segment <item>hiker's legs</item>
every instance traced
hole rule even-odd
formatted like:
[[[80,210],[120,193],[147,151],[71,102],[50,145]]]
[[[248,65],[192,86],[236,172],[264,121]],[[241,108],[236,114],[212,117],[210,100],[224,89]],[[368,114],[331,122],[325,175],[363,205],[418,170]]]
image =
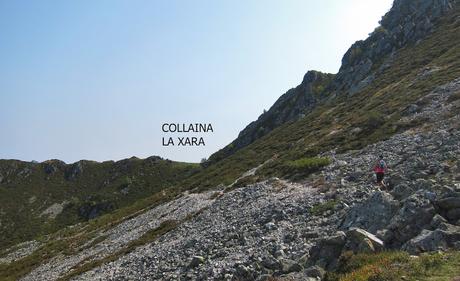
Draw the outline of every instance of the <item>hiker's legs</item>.
[[[376,173],[377,183],[379,186],[386,187],[383,181],[384,175],[383,173]]]

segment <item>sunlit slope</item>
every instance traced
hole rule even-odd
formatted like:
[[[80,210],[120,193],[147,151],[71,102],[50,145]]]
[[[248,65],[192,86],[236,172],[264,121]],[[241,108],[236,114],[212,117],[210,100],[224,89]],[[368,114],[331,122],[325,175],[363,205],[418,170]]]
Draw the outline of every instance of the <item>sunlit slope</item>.
[[[437,87],[460,77],[460,33],[459,10],[458,6],[438,22],[433,32],[423,39],[408,45],[374,62],[371,72],[374,76],[373,82],[357,93],[351,94],[349,90],[339,92],[333,84],[329,89],[329,98],[315,107],[312,111],[298,121],[284,124],[242,149],[210,166],[183,182],[184,187],[195,187],[201,189],[211,188],[221,184],[230,184],[247,171],[273,158],[257,171],[253,180],[271,176],[281,176],[291,173],[284,168],[287,161],[313,156],[336,147],[340,151],[360,148],[368,144],[385,139],[394,134],[424,123],[424,119],[409,124],[401,120],[411,105]]]

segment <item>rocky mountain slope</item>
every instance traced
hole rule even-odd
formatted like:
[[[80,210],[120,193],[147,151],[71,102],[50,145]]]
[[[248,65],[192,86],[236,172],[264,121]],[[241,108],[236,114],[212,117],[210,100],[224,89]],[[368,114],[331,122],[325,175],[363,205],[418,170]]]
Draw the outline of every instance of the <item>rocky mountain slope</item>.
[[[94,237],[78,246],[72,254],[59,254],[40,265],[21,280],[128,280],[269,280],[269,275],[294,280],[309,280],[318,276],[324,278],[325,270],[333,271],[339,267],[341,255],[349,251],[357,253],[402,249],[414,254],[429,251],[459,249],[460,233],[460,176],[460,117],[458,113],[460,106],[460,78],[436,89],[424,98],[426,103],[420,111],[407,115],[407,119],[427,118],[426,126],[415,128],[359,150],[341,154],[331,150],[321,156],[331,158],[331,164],[298,183],[274,178],[238,189],[226,188],[199,193],[186,193],[167,203],[162,204],[106,230],[97,230]],[[379,154],[383,154],[391,169],[387,181],[390,191],[382,191],[374,184],[370,168]],[[141,239],[149,232],[159,232],[163,234],[150,240]],[[23,248],[9,254],[10,259],[27,251]]]
[[[368,39],[354,44],[345,55],[339,73],[334,76],[310,71],[300,86],[288,92],[266,113],[244,130],[233,144],[214,155],[206,166],[195,172],[193,167],[180,165],[179,178],[172,172],[166,179],[172,187],[156,186],[153,195],[99,217],[0,251],[0,280],[310,280],[402,280],[430,280],[434,275],[441,280],[450,280],[460,276],[460,144],[460,2],[452,0],[396,0],[392,8]],[[378,155],[383,155],[390,167],[387,179],[388,189],[382,191],[374,183],[371,169]],[[150,171],[139,164],[130,170],[138,178]],[[60,182],[64,182],[67,168],[60,172]],[[143,181],[145,188],[157,181]]]
[[[208,166],[232,154],[238,150],[252,143],[270,132],[277,127],[282,125],[290,121],[295,121],[303,117],[308,113],[321,101],[327,97],[324,93],[324,89],[330,84],[334,76],[333,74],[327,74],[316,71],[308,71],[305,75],[301,84],[296,87],[288,91],[278,99],[270,109],[262,114],[256,121],[252,122],[244,129],[239,133],[238,138],[226,147],[210,156],[208,160],[205,164]]]
[[[308,71],[301,84],[280,97],[270,109],[245,128],[232,143],[210,157],[209,162],[214,163],[234,153],[240,149],[252,143],[277,127],[289,121],[295,121],[309,113],[326,99],[333,99],[339,95],[353,95],[363,90],[371,84],[384,70],[390,66],[396,52],[423,39],[434,30],[438,19],[450,11],[459,3],[455,0],[436,1],[428,0],[422,1],[395,1],[392,9],[382,18],[380,26],[365,40],[356,42],[344,55],[341,67],[337,75],[325,74],[315,71]]]
[[[221,184],[231,184],[245,172],[265,163],[252,178],[245,181],[253,182],[271,176],[285,177],[293,173],[289,168],[289,162],[314,156],[325,151],[336,148],[341,151],[352,149],[360,149],[367,145],[404,131],[425,122],[421,119],[408,121],[403,116],[420,107],[416,103],[420,98],[428,94],[436,87],[452,81],[460,76],[460,53],[457,48],[460,42],[459,14],[459,1],[396,1],[394,6],[382,20],[383,25],[375,30],[367,40],[356,44],[345,54],[342,67],[321,95],[327,97],[315,105],[305,116],[294,122],[289,122],[275,128],[265,135],[222,159],[220,155],[226,148],[216,153],[215,159],[221,159],[195,175],[185,180],[184,185],[195,187],[199,189],[213,188]],[[398,19],[410,20],[412,29],[407,34],[389,31],[381,33],[383,29],[392,29]],[[394,45],[389,53],[383,50],[380,57],[373,53],[377,50],[378,42],[386,42]],[[431,27],[418,32],[419,25],[428,21]],[[350,53],[356,53],[356,60],[370,63],[351,63]],[[422,11],[428,12],[425,16],[419,15]],[[365,77],[352,82],[358,76]],[[355,84],[361,86],[356,90]]]

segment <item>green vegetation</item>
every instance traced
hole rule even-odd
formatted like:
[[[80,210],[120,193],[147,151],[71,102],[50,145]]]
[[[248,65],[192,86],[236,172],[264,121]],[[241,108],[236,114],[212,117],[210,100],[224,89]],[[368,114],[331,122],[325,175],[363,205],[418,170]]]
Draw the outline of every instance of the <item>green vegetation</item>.
[[[378,112],[374,111],[370,111],[369,113],[364,116],[365,120],[362,125],[362,127],[364,127],[368,133],[373,131],[381,127],[385,122],[385,116],[382,114]]]
[[[69,240],[65,239],[59,240],[51,240],[31,254],[19,260],[11,262],[10,264],[0,264],[0,280],[2,281],[19,280],[23,276],[31,271],[32,269],[49,260],[53,257],[61,253],[71,254],[75,253],[71,247],[72,243],[83,242],[78,239],[83,239],[86,241],[87,236],[82,236],[80,237],[72,237],[77,240]]]
[[[139,238],[130,242],[127,246],[116,252],[100,260],[96,260],[84,261],[76,266],[70,269],[70,272],[66,275],[57,280],[62,281],[73,279],[72,278],[99,266],[117,260],[121,256],[125,255],[129,253],[138,247],[149,243],[153,241],[162,235],[170,231],[175,228],[179,224],[175,221],[171,220],[167,220],[160,224],[157,228],[150,230],[145,233]]]
[[[330,164],[330,160],[329,158],[321,157],[312,157],[310,158],[304,158],[298,159],[294,161],[289,161],[287,164],[288,167],[293,169],[296,170],[306,170],[310,172],[316,171],[322,167]]]
[[[133,204],[84,223],[74,228],[65,228],[54,233],[49,236],[42,236],[37,238],[44,244],[30,255],[18,260],[14,261],[9,264],[0,264],[0,281],[16,280],[28,273],[41,264],[60,254],[67,255],[74,254],[87,247],[85,244],[92,239],[96,238],[91,244],[95,244],[104,240],[105,236],[100,237],[96,236],[99,231],[106,230],[113,227],[122,222],[170,200],[179,194],[178,189],[172,189],[167,192],[159,192],[146,198],[140,200]],[[148,232],[137,240],[133,241],[124,249],[129,250],[152,241],[167,230],[171,229],[175,226],[176,222],[166,221],[157,228]],[[89,268],[88,264],[83,268]]]
[[[350,63],[353,63],[356,59],[361,57],[362,52],[363,52],[360,46],[359,45],[355,45],[350,51]]]
[[[416,44],[407,46],[397,52],[388,67],[381,68],[383,61],[374,63],[372,71],[379,71],[374,80],[368,87],[350,97],[346,92],[338,93],[327,93],[327,86],[322,95],[337,94],[337,97],[320,104],[310,113],[300,120],[283,124],[249,145],[224,158],[220,157],[211,157],[219,160],[192,176],[182,181],[181,185],[199,190],[205,190],[222,184],[229,185],[245,172],[263,163],[269,159],[274,159],[270,163],[261,167],[255,175],[260,179],[272,176],[283,177],[289,176],[293,172],[285,168],[287,163],[295,159],[316,157],[320,153],[333,149],[340,153],[345,151],[359,149],[365,146],[388,138],[395,134],[416,126],[423,124],[423,119],[419,122],[401,122],[401,112],[410,104],[426,103],[423,98],[438,86],[452,81],[460,76],[460,53],[458,49],[460,42],[460,26],[456,19],[460,14],[458,10],[450,16],[444,18],[435,32]],[[437,68],[431,74],[420,79],[420,74],[426,68]]]
[[[338,203],[338,201],[336,200],[331,200],[326,202],[317,204],[310,208],[310,214],[316,216],[320,215],[326,212],[326,211],[333,210],[336,206]]]
[[[424,254],[418,257],[411,256],[405,252],[383,252],[376,254],[362,254],[354,255],[351,253],[347,253],[342,256],[339,262],[339,269],[333,273],[329,272],[326,277],[325,281],[371,281],[428,280],[447,281],[454,280],[455,277],[460,277],[460,252],[436,253],[430,253]]]
[[[136,205],[125,210],[130,210],[142,204],[142,199],[172,188],[177,182],[200,170],[199,164],[180,163],[162,159],[158,157],[151,157],[146,159],[131,158],[116,162],[110,161],[100,163],[89,161],[82,161],[69,165],[57,160],[52,160],[41,163],[35,163],[12,160],[0,160],[0,174],[3,178],[0,184],[0,219],[2,223],[0,227],[0,249],[54,232],[64,227],[96,218],[134,204]],[[43,212],[54,204],[62,205],[62,211],[56,212],[55,217]]]
[[[289,161],[285,164],[283,168],[283,172],[286,176],[291,175],[298,175],[305,176],[317,171],[321,169],[321,168],[330,164],[330,159],[325,157],[305,157],[293,161]]]

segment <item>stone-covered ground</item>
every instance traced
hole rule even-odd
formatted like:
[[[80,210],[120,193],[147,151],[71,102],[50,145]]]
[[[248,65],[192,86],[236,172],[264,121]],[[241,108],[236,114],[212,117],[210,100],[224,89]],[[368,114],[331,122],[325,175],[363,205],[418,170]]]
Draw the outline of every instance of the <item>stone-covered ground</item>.
[[[460,247],[459,211],[460,206],[459,179],[460,165],[459,160],[460,148],[459,116],[455,112],[455,104],[447,103],[448,96],[460,90],[460,80],[439,88],[425,98],[429,102],[422,107],[415,104],[408,109],[407,121],[423,118],[430,126],[408,131],[362,150],[339,155],[328,153],[334,162],[319,175],[315,175],[300,184],[274,179],[228,192],[210,195],[216,198],[197,216],[150,244],[140,247],[128,255],[79,276],[76,280],[123,280],[127,279],[144,280],[262,280],[271,275],[287,275],[306,280],[322,271],[313,265],[333,270],[337,256],[343,250],[375,250],[381,241],[387,248],[404,249],[416,254],[425,251]],[[372,167],[378,155],[384,156],[390,168],[387,184],[391,190],[381,191],[373,182]],[[352,246],[349,228],[358,227],[376,235],[375,239],[369,234],[364,234],[361,239],[370,243],[368,248],[358,245]]]
[[[77,254],[68,256],[61,255],[39,266],[22,280],[55,280],[68,274],[73,267],[108,256],[140,237],[149,230],[157,228],[164,220],[183,221],[177,227],[150,243],[139,247],[115,260],[92,269],[73,279],[78,280],[264,280],[269,276],[289,276],[297,280],[312,280],[323,273],[323,269],[333,270],[342,251],[374,251],[382,248],[403,249],[415,254],[425,251],[444,250],[450,248],[460,249],[460,162],[460,135],[459,100],[450,101],[449,97],[460,92],[460,78],[439,88],[407,109],[403,122],[425,120],[426,124],[360,150],[343,154],[327,153],[333,162],[320,173],[311,176],[303,182],[294,183],[285,180],[273,179],[237,189],[221,189],[198,194],[186,194],[175,200],[152,209],[98,235],[104,239],[96,243],[90,243]],[[387,179],[389,190],[380,190],[373,182],[372,167],[378,156],[382,154],[390,167]]]

